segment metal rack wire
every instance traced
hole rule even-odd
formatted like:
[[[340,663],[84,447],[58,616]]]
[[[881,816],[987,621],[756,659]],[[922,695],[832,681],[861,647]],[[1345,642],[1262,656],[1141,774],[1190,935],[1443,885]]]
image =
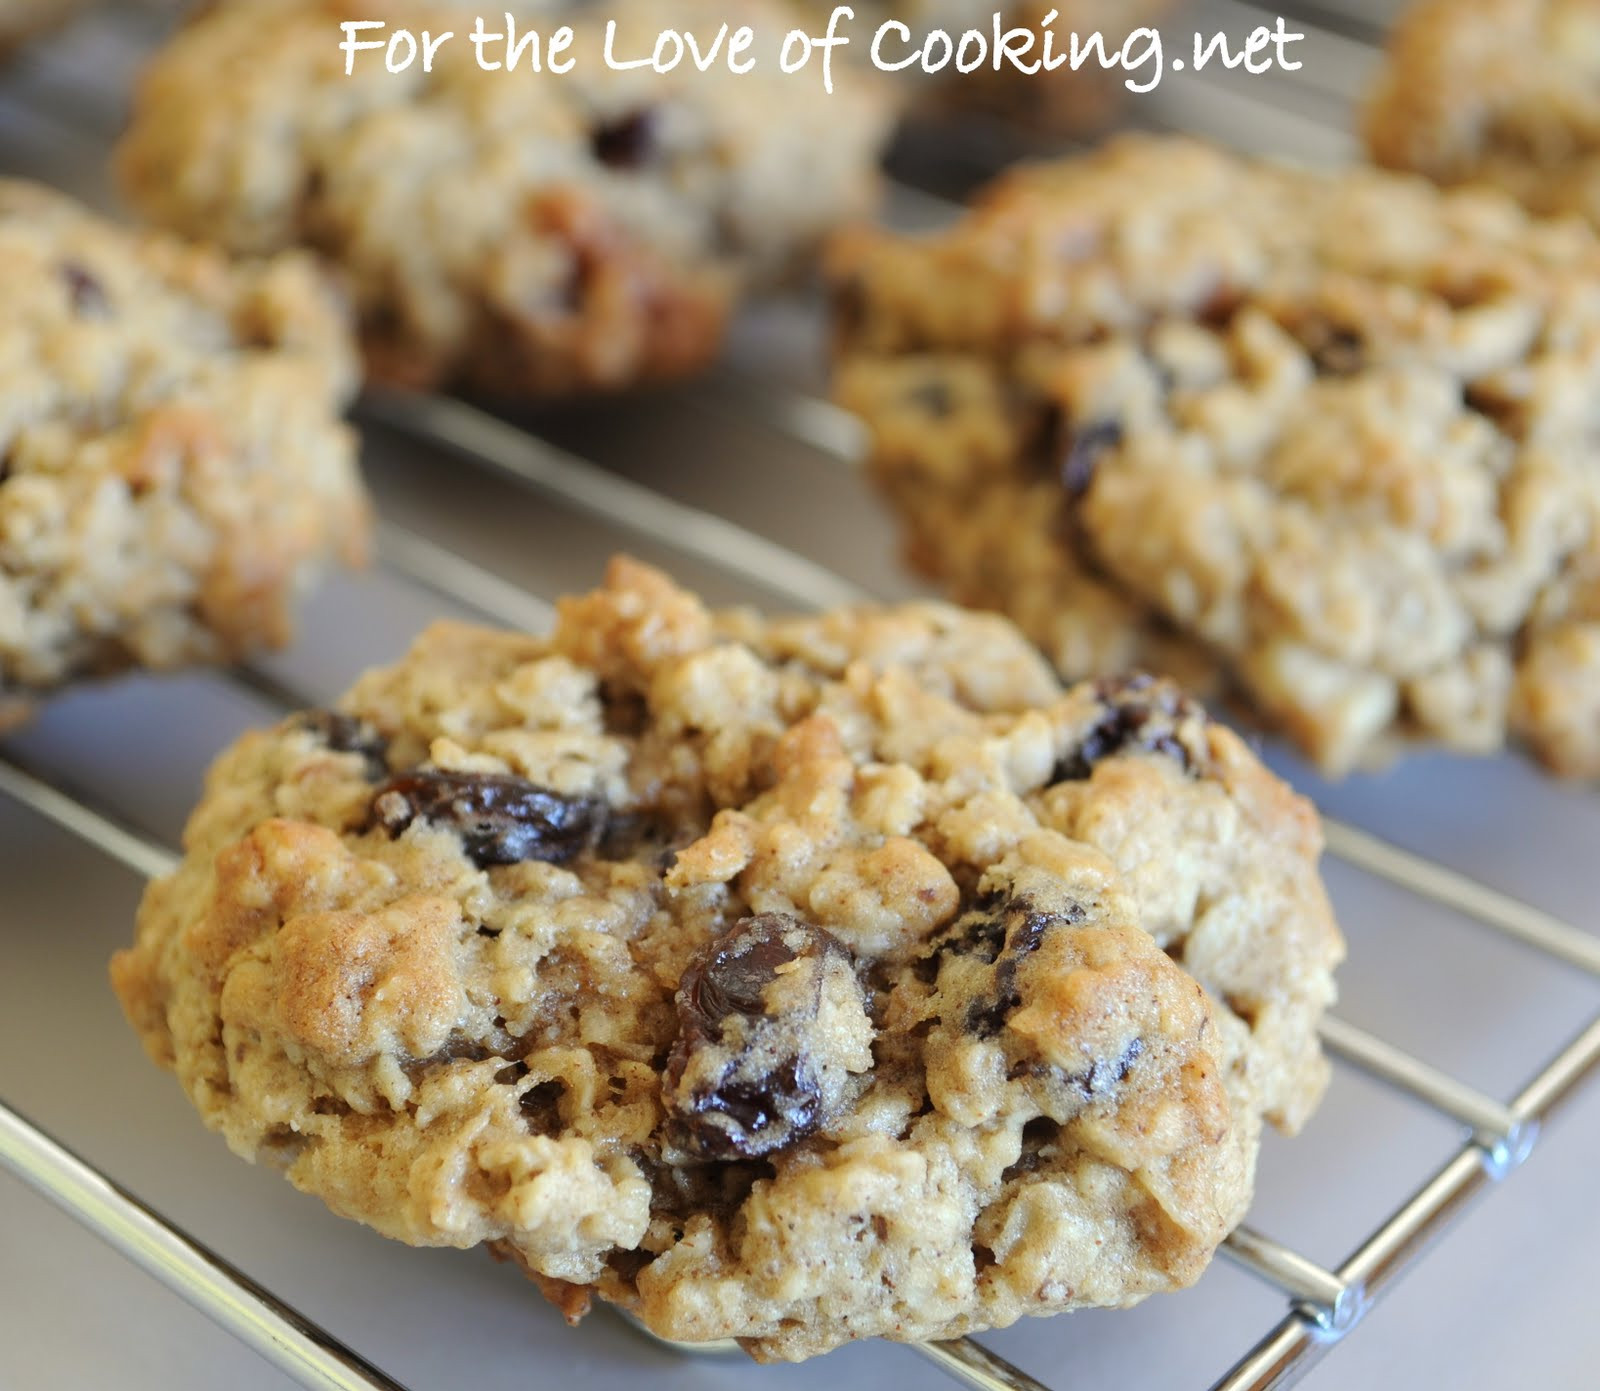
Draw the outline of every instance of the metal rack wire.
[[[1247,1226],[1224,1247],[1227,1257],[1277,1290],[1287,1302],[1282,1318],[1214,1387],[1212,1391],[1263,1391],[1291,1385],[1352,1331],[1446,1223],[1475,1198],[1505,1181],[1531,1152],[1547,1119],[1600,1065],[1599,1015],[1505,1102],[1468,1085],[1394,1044],[1335,1016],[1324,1025],[1324,1043],[1335,1058],[1460,1127],[1458,1150],[1337,1266],[1322,1266],[1285,1243]],[[376,393],[361,405],[363,419],[622,533],[661,545],[799,607],[825,607],[870,597],[826,567],[728,520],[617,476],[518,427],[457,400]],[[338,1391],[399,1387],[397,1383],[0,1103],[0,1164],[305,1385]],[[1353,825],[1328,821],[1329,850],[1341,860],[1591,977],[1600,978],[1600,938]],[[380,531],[380,563],[394,575],[498,623],[534,630],[546,626],[551,613],[545,601],[426,536],[385,521]],[[165,873],[174,853],[142,828],[126,824],[95,797],[65,790],[0,746],[0,793],[145,878]],[[765,428],[842,463],[851,463],[857,437],[850,422],[826,403],[768,380],[726,384],[726,391]],[[1046,1391],[1039,1382],[970,1338],[917,1349],[936,1365],[980,1391]],[[220,677],[280,710],[315,703],[261,667]],[[51,111],[51,82],[30,93],[42,121],[104,122],[109,108]],[[1339,30],[1353,43],[1370,38],[1371,5]],[[140,23],[127,11],[118,23]]]

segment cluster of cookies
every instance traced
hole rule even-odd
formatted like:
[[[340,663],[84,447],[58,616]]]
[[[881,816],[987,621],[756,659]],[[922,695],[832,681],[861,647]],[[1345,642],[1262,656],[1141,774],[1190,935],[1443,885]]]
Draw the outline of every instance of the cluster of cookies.
[[[0,355],[8,365],[0,406],[0,705],[12,710],[72,677],[233,657],[287,636],[290,604],[332,554],[360,557],[367,528],[354,439],[339,420],[361,377],[424,387],[468,387],[526,397],[623,388],[685,374],[710,361],[739,295],[785,276],[836,222],[870,208],[891,108],[873,83],[847,75],[830,98],[764,64],[751,73],[660,77],[590,65],[558,81],[494,80],[478,70],[470,46],[443,49],[431,70],[396,76],[375,62],[346,77],[336,38],[345,7],[325,0],[229,1],[197,15],[150,64],[117,162],[129,200],[168,236],[117,229],[41,191],[9,185],[0,194]],[[367,10],[418,30],[460,24],[454,0],[384,0]],[[608,6],[626,38],[660,26],[651,0]],[[795,21],[782,0],[739,9],[769,39]],[[0,34],[22,31],[43,7],[0,1]],[[721,0],[685,0],[688,20],[727,16]],[[571,8],[541,0],[517,7],[526,16]],[[581,7],[571,17],[580,28],[603,23]]]
[[[741,296],[789,277],[834,226],[871,209],[879,156],[898,103],[888,85],[843,71],[831,97],[780,72],[771,52],[750,74],[684,69],[666,76],[585,63],[558,81],[492,80],[463,43],[398,76],[374,61],[348,74],[335,35],[345,10],[332,0],[230,1],[203,7],[148,67],[117,162],[125,194],[146,220],[183,241],[121,231],[36,190],[9,187],[0,201],[0,275],[18,308],[0,328],[0,351],[20,365],[0,403],[0,709],[14,715],[40,694],[74,678],[235,657],[287,637],[292,604],[332,556],[360,557],[367,531],[353,439],[339,421],[359,379],[530,398],[624,389],[692,373],[713,359]],[[526,24],[557,17],[578,29],[578,47],[595,49],[608,21],[626,52],[661,27],[653,0],[621,0],[604,14],[569,0],[515,0],[508,11]],[[380,0],[362,12],[416,32],[459,28],[465,0]],[[70,5],[0,0],[0,46],[66,17]],[[770,46],[812,16],[784,0],[760,0],[736,12]],[[673,22],[703,32],[730,17],[722,0],[682,0]],[[973,23],[983,5],[931,5],[917,22]],[[1076,80],[1055,85],[1102,113],[1105,101]]]
[[[333,1209],[412,1245],[483,1246],[515,1261],[573,1319],[599,1297],[677,1341],[737,1338],[758,1358],[803,1358],[860,1337],[946,1338],[1068,1308],[1123,1305],[1192,1283],[1247,1209],[1262,1128],[1299,1129],[1327,1081],[1317,1034],[1343,948],[1319,876],[1316,814],[1176,685],[1235,696],[1335,772],[1417,735],[1480,751],[1515,735],[1558,770],[1600,775],[1600,242],[1589,227],[1536,214],[1589,209],[1594,11],[1575,0],[1450,0],[1409,21],[1370,121],[1375,152],[1445,182],[1500,183],[1529,203],[1360,168],[1331,175],[1262,166],[1186,140],[1135,140],[1003,178],[956,227],[928,238],[846,234],[833,247],[840,396],[870,427],[872,472],[904,515],[915,561],[993,617],[932,603],[777,620],[710,611],[659,573],[622,560],[542,638],[442,625],[339,703],[245,738],[215,765],[176,872],[151,887],[113,982],[145,1045],[239,1154],[271,1161]],[[780,281],[869,201],[897,98],[857,71],[831,97],[770,75],[647,76],[593,66],[554,82],[490,80],[463,46],[402,74],[343,66],[333,0],[225,1],[194,17],[148,70],[117,163],[131,201],[162,233],[118,229],[36,188],[0,187],[0,698],[16,703],[82,675],[228,659],[287,637],[290,603],[331,556],[360,559],[369,520],[344,410],[362,379],[530,397],[622,389],[703,367],[742,295]],[[1092,83],[964,85],[961,95],[1060,130],[1105,113]],[[1117,35],[1159,18],[1165,0],[1085,4],[1053,22]],[[1508,31],[1561,50],[1556,79],[1535,85],[1495,60]],[[464,0],[378,0],[365,11],[416,28],[448,28]],[[0,44],[59,6],[0,1]],[[514,13],[604,23],[572,0],[516,0]],[[927,0],[926,23],[981,23],[989,5]],[[654,34],[661,6],[620,0],[603,17]],[[726,0],[682,0],[673,22],[726,18]],[[787,0],[738,14],[781,36]]]

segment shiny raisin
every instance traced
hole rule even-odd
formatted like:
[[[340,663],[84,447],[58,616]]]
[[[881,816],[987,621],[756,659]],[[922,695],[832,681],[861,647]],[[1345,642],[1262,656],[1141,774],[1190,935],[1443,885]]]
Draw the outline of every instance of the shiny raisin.
[[[465,854],[480,868],[534,861],[563,864],[594,846],[604,832],[607,817],[604,805],[592,799],[567,798],[515,776],[435,771],[410,772],[393,778],[378,789],[371,804],[371,822],[396,839],[418,819],[458,834]]]
[[[1057,927],[1082,923],[1086,913],[1075,903],[1063,911],[1039,911],[1028,897],[1010,897],[999,902],[985,901],[957,922],[950,931],[953,946],[941,945],[941,950],[975,955],[993,965],[992,984],[986,992],[968,1006],[963,1023],[967,1031],[985,1039],[997,1036],[1022,1002],[1017,980],[1020,965],[1042,945],[1047,933]]]
[[[600,126],[595,130],[592,143],[595,156],[602,164],[614,169],[633,169],[647,164],[656,152],[658,119],[652,110],[643,109],[628,113],[617,119]]]
[[[1103,759],[1131,751],[1149,752],[1173,758],[1187,771],[1194,772],[1194,756],[1178,736],[1178,725],[1203,715],[1199,708],[1170,684],[1144,674],[1101,682],[1097,685],[1097,695],[1106,708],[1100,718],[1082,735],[1077,744],[1059,762],[1052,777],[1054,782],[1087,780],[1096,766]]]
[[[365,761],[368,779],[376,781],[388,776],[388,740],[371,724],[357,717],[335,711],[317,710],[303,713],[295,718],[294,725],[313,734],[333,753],[359,755]]]
[[[1366,348],[1362,336],[1354,330],[1316,318],[1302,328],[1302,338],[1319,376],[1346,377],[1358,374],[1366,366]]]
[[[88,268],[74,260],[60,264],[59,272],[67,287],[74,312],[81,318],[102,319],[109,317],[111,308],[110,301],[102,283]]]
[[[1119,421],[1106,420],[1089,424],[1070,433],[1064,443],[1060,465],[1061,482],[1070,503],[1076,504],[1086,497],[1093,486],[1096,472],[1103,456],[1122,445],[1125,430]]]
[[[800,1141],[825,1124],[840,1102],[851,1066],[849,1059],[829,1055],[836,1041],[816,1026],[825,1005],[853,1013],[864,1037],[870,1036],[863,993],[847,949],[830,933],[780,913],[744,919],[710,945],[684,970],[676,999],[680,1033],[667,1065],[666,1094],[686,1151],[704,1160],[752,1159]]]
[[[1136,1037],[1129,1044],[1118,1059],[1098,1059],[1088,1071],[1071,1076],[1067,1080],[1080,1091],[1086,1100],[1092,1100],[1107,1093],[1126,1079],[1135,1064],[1145,1051],[1144,1041]]]

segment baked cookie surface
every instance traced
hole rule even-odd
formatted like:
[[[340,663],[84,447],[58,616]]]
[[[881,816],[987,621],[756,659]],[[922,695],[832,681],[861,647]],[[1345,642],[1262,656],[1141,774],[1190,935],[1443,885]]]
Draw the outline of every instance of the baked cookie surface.
[[[843,73],[831,98],[816,71],[783,76],[771,51],[753,73],[699,72],[687,59],[674,74],[609,70],[601,59],[606,20],[619,23],[618,57],[647,55],[664,19],[656,0],[626,0],[607,9],[524,3],[507,7],[543,34],[565,21],[577,29],[571,73],[483,72],[466,37],[471,5],[383,0],[362,14],[414,32],[455,33],[426,73],[420,60],[399,76],[386,71],[383,54],[365,54],[348,77],[338,29],[349,8],[329,0],[288,0],[282,4],[231,4],[196,19],[155,59],[142,80],[119,165],[129,197],[152,221],[250,253],[302,246],[318,251],[344,272],[360,311],[370,370],[379,378],[417,385],[468,385],[496,393],[546,395],[622,388],[697,370],[717,352],[729,310],[743,291],[784,275],[836,221],[869,208],[877,184],[876,158],[890,115],[874,84]],[[671,18],[707,40],[722,22],[752,24],[775,51],[793,18],[780,1],[681,0]]]
[[[1144,677],[1067,690],[1009,623],[931,604],[765,622],[746,612],[715,616],[656,572],[619,560],[599,592],[565,603],[549,640],[442,625],[396,667],[367,675],[340,706],[248,737],[219,761],[187,832],[183,867],[148,891],[135,945],[113,963],[114,985],[145,1044],[240,1155],[270,1159],[334,1210],[414,1245],[486,1246],[519,1262],[572,1318],[598,1294],[673,1340],[740,1338],[759,1359],[802,1358],[857,1337],[937,1338],[1085,1305],[1123,1305],[1192,1282],[1248,1205],[1261,1122],[1296,1129],[1326,1081],[1316,1033],[1342,947],[1317,874],[1320,833],[1312,811],[1171,686]]]
[[[1403,15],[1390,38],[1387,57],[1365,113],[1365,132],[1374,160],[1391,168],[1418,172],[1446,185],[1482,183],[1503,189],[1540,214],[1578,214],[1600,226],[1600,7],[1591,0],[1421,0]]]
[[[872,469],[905,519],[913,559],[968,602],[1008,611],[1070,676],[1148,666],[1201,685],[1211,672],[1333,773],[1385,756],[1403,739],[1422,737],[1474,752],[1498,748],[1509,732],[1561,773],[1600,776],[1600,352],[1600,243],[1578,222],[1540,223],[1496,193],[1441,193],[1425,182],[1366,169],[1323,174],[1250,163],[1192,142],[1128,138],[1090,157],[1026,170],[999,182],[956,227],[921,241],[865,232],[838,247],[839,398],[868,424]]]
[[[354,352],[342,306],[302,257],[233,265],[210,250],[113,226],[44,188],[0,180],[0,594],[0,703],[9,704],[77,677],[226,659],[288,638],[292,602],[334,552],[359,560],[369,524],[353,436],[338,417],[354,385]]]

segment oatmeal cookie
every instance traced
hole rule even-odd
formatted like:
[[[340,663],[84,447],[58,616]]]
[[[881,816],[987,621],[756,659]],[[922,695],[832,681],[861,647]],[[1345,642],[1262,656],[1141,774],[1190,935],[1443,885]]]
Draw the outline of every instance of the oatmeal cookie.
[[[360,560],[368,520],[353,437],[338,415],[354,385],[355,357],[343,309],[311,265],[298,256],[232,265],[212,251],[110,225],[56,194],[31,185],[0,181],[0,703],[6,704],[80,676],[226,659],[288,637],[291,603],[333,551]]]
[[[1591,0],[1422,0],[1403,16],[1390,40],[1387,58],[1365,114],[1366,135],[1374,160],[1392,168],[1419,172],[1445,185],[1477,183],[1500,187],[1540,214],[1578,214],[1600,226],[1600,7]]]
[[[563,75],[480,71],[460,8],[441,0],[382,0],[362,12],[397,27],[455,33],[426,74],[420,62],[400,76],[368,53],[347,78],[337,39],[349,7],[335,0],[286,0],[281,5],[227,4],[188,25],[145,73],[118,162],[129,197],[153,221],[249,253],[308,246],[341,267],[359,306],[370,371],[414,386],[463,384],[498,393],[548,395],[620,388],[695,371],[717,352],[729,310],[739,292],[783,276],[833,223],[870,206],[888,113],[875,83],[843,73],[831,98],[815,72],[784,76],[768,51],[753,73],[698,72],[688,60],[673,74],[609,70],[602,61],[604,22],[598,10],[523,4],[525,19],[554,10],[577,27],[575,70]],[[673,19],[707,37],[724,21],[751,24],[775,48],[790,24],[779,0],[679,0]],[[603,15],[620,21],[619,57],[647,52],[662,23],[656,0],[622,0]]]
[[[145,1044],[240,1155],[272,1160],[336,1211],[413,1245],[487,1246],[522,1265],[572,1318],[600,1296],[672,1340],[740,1339],[758,1359],[799,1359],[857,1337],[940,1338],[1078,1306],[1121,1305],[1192,1282],[1247,1207],[1262,1121],[1293,1131],[1314,1107],[1326,1079],[1316,1034],[1342,948],[1317,872],[1320,830],[1311,810],[1169,683],[1140,677],[1066,689],[1011,624],[932,603],[766,622],[747,612],[715,616],[656,572],[619,560],[599,592],[564,603],[552,638],[435,627],[399,666],[366,676],[334,712],[298,716],[223,755],[188,829],[183,867],[148,891],[134,947],[114,961],[114,985]]]
[[[1496,193],[1442,193],[1420,180],[1364,169],[1325,174],[1253,163],[1189,141],[1124,139],[1089,157],[1028,169],[998,183],[954,229],[917,241],[868,231],[838,247],[839,398],[869,425],[872,469],[906,520],[913,558],[969,602],[1009,611],[1072,677],[1138,665],[1190,675],[1210,667],[1331,773],[1377,759],[1411,736],[1487,752],[1513,734],[1564,774],[1600,776],[1600,328],[1600,242],[1578,222],[1540,223]]]

